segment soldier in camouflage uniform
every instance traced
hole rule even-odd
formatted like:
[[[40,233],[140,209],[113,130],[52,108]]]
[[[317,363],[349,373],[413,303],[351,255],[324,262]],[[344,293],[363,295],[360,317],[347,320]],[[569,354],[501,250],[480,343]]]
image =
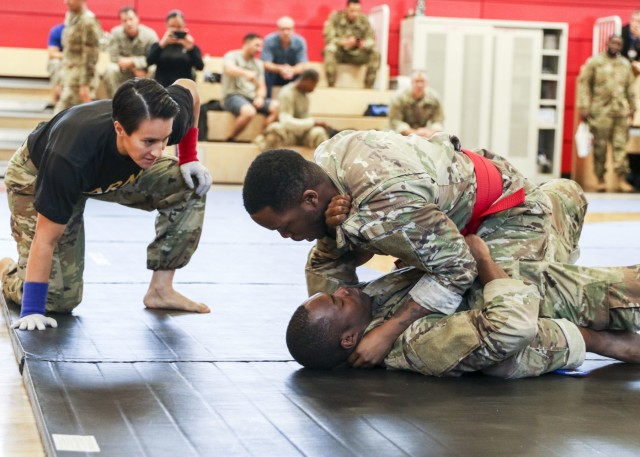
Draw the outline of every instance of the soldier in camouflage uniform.
[[[278,121],[268,125],[263,134],[257,136],[254,141],[261,151],[289,146],[298,145],[315,149],[324,141],[328,139],[327,129],[328,125],[309,116],[309,99],[307,94],[314,91],[319,79],[318,72],[312,69],[307,69],[301,73],[300,78],[288,84],[281,89],[278,95],[280,106]]]
[[[119,14],[121,25],[112,28],[108,49],[111,63],[107,67],[103,77],[108,98],[112,98],[115,92],[122,82],[135,77],[148,77],[148,68],[146,56],[152,45],[159,40],[155,30],[139,23],[139,19],[134,7],[126,6],[120,9]]]
[[[375,35],[367,16],[361,12],[361,5],[359,0],[348,0],[346,9],[333,12],[325,23],[323,32],[325,44],[323,53],[325,70],[329,86],[333,87],[336,83],[337,63],[347,63],[359,65],[367,64],[367,69],[365,80],[365,87],[369,88],[373,87],[380,64],[380,55],[375,46]]]
[[[375,254],[390,255],[422,271],[424,275],[411,291],[413,309],[450,314],[458,308],[464,294],[476,277],[476,265],[460,232],[470,223],[477,195],[487,190],[478,188],[473,162],[467,155],[457,151],[446,134],[439,133],[428,140],[416,135],[405,137],[392,132],[362,132],[344,131],[320,145],[315,154],[316,165],[304,161],[299,155],[267,152],[258,157],[250,167],[245,179],[243,194],[245,208],[258,224],[295,240],[318,240],[309,255],[306,270],[309,293],[332,292],[342,285],[357,284],[356,267]],[[499,201],[524,191],[524,201],[519,205],[486,217],[476,232],[488,243],[493,256],[511,275],[512,261],[554,261],[568,263],[574,261],[587,204],[581,189],[571,180],[555,180],[546,185],[563,198],[556,204],[552,203],[543,188],[532,185],[505,159],[486,150],[478,152],[499,170],[502,188]],[[350,212],[332,234],[324,219],[331,199],[339,195],[351,195]],[[555,219],[566,222],[571,230],[558,231],[554,225]]]
[[[147,267],[154,272],[144,302],[146,307],[208,312],[208,306],[190,300],[172,289],[175,270],[186,265],[198,245],[204,215],[205,197],[212,180],[205,167],[197,161],[196,153],[199,100],[195,82],[188,80],[179,80],[167,90],[152,79],[135,79],[124,82],[112,100],[102,100],[74,107],[39,125],[12,157],[5,175],[13,238],[17,241],[19,257],[17,263],[3,258],[1,265],[3,292],[7,298],[22,305],[21,317],[13,326],[30,330],[57,325],[54,319],[44,316],[45,312],[69,313],[81,302],[83,289],[84,247],[83,209],[88,198],[114,202],[148,211],[157,210],[156,238],[148,247]],[[161,155],[167,144],[178,144],[179,158]],[[197,178],[198,186],[194,189],[193,177]]]
[[[102,36],[102,30],[94,13],[87,9],[84,0],[67,0],[68,10],[65,17],[65,26],[62,36],[63,53],[62,57],[63,67],[63,73],[61,95],[54,109],[54,114],[73,106],[94,100],[98,81],[96,71],[96,65],[98,61],[100,50],[100,40]]]
[[[399,91],[391,101],[389,114],[390,128],[394,131],[403,135],[416,134],[427,138],[443,129],[442,123],[444,119],[444,115],[438,94],[428,86],[426,74],[423,70],[414,70],[411,76],[411,88]]]
[[[622,38],[616,34],[609,38],[606,51],[588,60],[581,70],[578,79],[578,91],[577,106],[582,120],[588,123],[594,138],[593,156],[594,160],[594,171],[598,180],[598,191],[606,190],[604,178],[607,148],[608,144],[612,145],[614,169],[617,176],[617,191],[632,191],[633,189],[626,181],[626,176],[629,171],[625,149],[628,137],[629,120],[633,118],[636,107],[633,89],[634,77],[629,61],[620,55],[622,44]]]
[[[461,304],[460,311],[450,316],[432,314],[414,321],[394,342],[390,352],[381,363],[388,368],[412,371],[433,376],[459,376],[465,373],[478,371],[504,378],[518,378],[536,376],[558,369],[574,369],[581,365],[587,351],[634,363],[640,363],[640,303],[640,266],[604,268],[593,268],[547,262],[529,263],[512,279],[493,261],[484,243],[475,235],[469,235],[471,250],[477,262],[480,281],[475,283]],[[333,368],[345,362],[363,337],[401,311],[423,273],[413,268],[405,268],[353,288],[341,288],[333,294],[316,294],[297,309],[292,317],[287,332],[287,344],[293,357],[304,366],[321,369]]]

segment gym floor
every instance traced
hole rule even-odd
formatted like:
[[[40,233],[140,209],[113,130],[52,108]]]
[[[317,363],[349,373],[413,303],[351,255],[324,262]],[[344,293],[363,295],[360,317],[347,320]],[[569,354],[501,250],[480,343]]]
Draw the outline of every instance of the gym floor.
[[[202,242],[190,265],[176,274],[176,287],[190,297],[207,303],[213,311],[206,315],[147,311],[141,303],[151,274],[145,269],[145,248],[152,237],[154,215],[106,203],[89,202],[85,218],[87,243],[84,300],[72,317],[59,318],[59,329],[32,333],[8,331],[5,322],[18,312],[9,305],[0,321],[0,456],[83,455],[366,455],[619,456],[640,454],[637,416],[640,400],[637,394],[640,368],[589,355],[585,367],[592,372],[580,379],[552,374],[534,379],[506,381],[478,375],[454,379],[439,379],[383,370],[319,373],[303,370],[291,360],[284,343],[284,331],[291,313],[305,297],[303,268],[310,242],[293,243],[255,225],[243,211],[239,186],[215,186],[209,194]],[[581,265],[622,265],[640,262],[640,195],[589,194],[590,208],[581,241]],[[15,256],[15,245],[9,233],[9,214],[4,193],[0,198],[0,245],[2,256]],[[360,272],[361,279],[370,279],[389,267],[389,259],[377,258]],[[16,360],[23,362],[21,375]]]

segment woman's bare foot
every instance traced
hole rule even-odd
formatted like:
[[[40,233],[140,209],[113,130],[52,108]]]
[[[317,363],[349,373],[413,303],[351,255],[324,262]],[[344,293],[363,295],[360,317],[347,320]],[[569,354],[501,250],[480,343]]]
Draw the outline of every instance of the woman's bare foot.
[[[210,308],[206,305],[189,299],[175,290],[172,284],[173,276],[176,270],[160,270],[154,272],[150,286],[143,300],[145,307],[152,309],[161,309],[186,311],[200,313],[210,313]]]
[[[201,313],[210,313],[210,308],[204,304],[193,301],[174,290],[161,292],[151,288],[147,292],[143,301],[146,308],[153,309],[161,309],[187,311]]]

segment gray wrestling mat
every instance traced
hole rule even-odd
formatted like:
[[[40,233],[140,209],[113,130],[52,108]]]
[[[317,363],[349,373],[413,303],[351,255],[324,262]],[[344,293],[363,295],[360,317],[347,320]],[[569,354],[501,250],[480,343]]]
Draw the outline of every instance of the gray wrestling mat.
[[[86,212],[87,261],[84,301],[71,316],[57,316],[59,327],[41,332],[10,332],[47,455],[64,457],[87,456],[342,456],[636,456],[640,454],[638,426],[640,367],[592,357],[584,367],[593,371],[581,378],[551,374],[539,378],[509,381],[476,375],[455,379],[428,378],[421,375],[383,370],[320,372],[302,370],[288,355],[283,336],[290,315],[306,295],[302,270],[309,243],[293,243],[254,225],[243,212],[238,190],[213,190],[209,195],[203,241],[189,266],[176,274],[176,288],[190,297],[207,303],[213,311],[205,315],[144,310],[142,300],[150,275],[145,269],[145,247],[153,233],[153,215],[109,204],[90,202]],[[3,306],[7,323],[15,320],[19,312],[12,303]],[[0,236],[0,249],[11,253],[12,239]],[[6,218],[6,202],[0,206],[0,217]],[[375,272],[363,271],[363,277],[374,276]]]

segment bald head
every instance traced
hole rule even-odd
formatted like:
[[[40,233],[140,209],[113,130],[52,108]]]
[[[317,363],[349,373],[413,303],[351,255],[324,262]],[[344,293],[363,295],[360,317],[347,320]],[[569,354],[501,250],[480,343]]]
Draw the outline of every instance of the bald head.
[[[278,19],[277,24],[279,36],[281,41],[286,44],[290,42],[294,29],[294,20],[289,17],[285,16]]]

